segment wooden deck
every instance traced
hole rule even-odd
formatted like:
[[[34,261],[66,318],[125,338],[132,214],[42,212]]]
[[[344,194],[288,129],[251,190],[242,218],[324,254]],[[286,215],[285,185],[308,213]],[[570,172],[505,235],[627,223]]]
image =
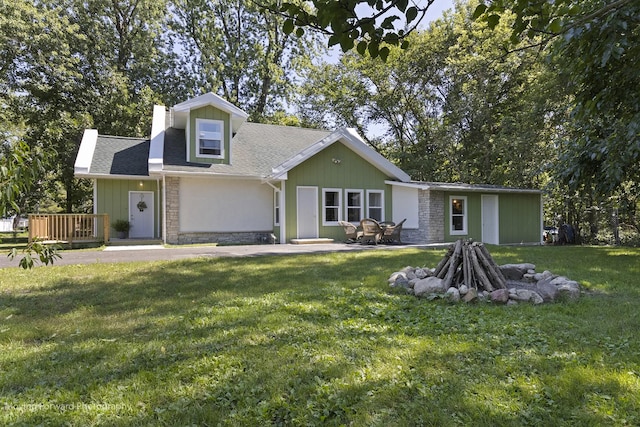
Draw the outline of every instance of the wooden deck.
[[[109,230],[110,224],[108,214],[29,214],[29,243],[38,240],[49,242],[62,243],[72,245],[75,243],[109,242]]]

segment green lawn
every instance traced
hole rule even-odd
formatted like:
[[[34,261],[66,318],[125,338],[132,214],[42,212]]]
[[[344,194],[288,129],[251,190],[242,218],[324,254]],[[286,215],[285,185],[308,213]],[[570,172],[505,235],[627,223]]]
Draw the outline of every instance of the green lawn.
[[[319,425],[389,426],[506,425],[640,425],[640,249],[576,247],[491,247],[496,262],[530,262],[583,283],[588,293],[578,301],[535,306],[450,305],[443,301],[427,301],[391,292],[386,281],[390,273],[407,265],[433,267],[445,251],[415,249],[233,259],[194,259],[189,261],[42,267],[27,272],[17,268],[0,269],[0,425],[208,425],[212,426]]]

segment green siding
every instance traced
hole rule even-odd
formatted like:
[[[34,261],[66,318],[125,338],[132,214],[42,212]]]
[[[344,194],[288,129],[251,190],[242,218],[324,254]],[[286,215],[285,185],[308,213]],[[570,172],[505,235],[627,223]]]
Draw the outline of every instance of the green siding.
[[[541,238],[540,219],[540,194],[507,193],[445,192],[444,206],[445,224],[445,241],[450,242],[461,238],[482,241],[482,220],[481,213],[482,209],[481,198],[483,194],[498,195],[499,217],[499,244],[540,242]],[[451,235],[450,230],[451,217],[450,212],[450,196],[467,196],[467,235]]]
[[[482,230],[481,219],[481,193],[455,192],[445,192],[444,195],[445,217],[445,241],[454,241],[461,238],[468,239],[472,239],[477,241],[481,241]],[[450,230],[451,219],[450,204],[450,198],[453,196],[467,197],[467,235],[451,235]]]
[[[229,138],[230,122],[230,115],[227,113],[211,106],[207,106],[197,109],[191,110],[190,115],[189,130],[189,142],[190,158],[192,162],[204,163],[208,163],[212,164],[216,163],[229,164],[230,142]],[[224,159],[217,159],[196,157],[197,150],[196,149],[196,119],[201,119],[220,120],[224,122],[223,139],[224,137]]]
[[[344,240],[345,236],[341,226],[322,226],[322,188],[333,188],[342,189],[342,215],[344,216],[345,197],[344,189],[363,189],[366,197],[366,190],[384,190],[384,217],[389,220],[392,216],[392,188],[383,181],[391,179],[340,142],[336,142],[288,172],[288,179],[286,183],[286,199],[285,203],[286,213],[286,241],[297,237],[297,187],[302,186],[318,187],[318,217],[319,237],[332,238],[338,241]],[[333,159],[340,159],[340,164],[334,163]],[[365,202],[363,209],[367,207]]]
[[[539,194],[518,194],[506,193],[499,196],[499,204],[500,216],[499,220],[500,232],[500,243],[504,244],[517,243],[525,243],[540,242],[542,237],[541,222],[541,198]]]
[[[97,189],[96,212],[100,214],[108,213],[110,222],[112,223],[119,219],[128,220],[129,216],[128,205],[129,191],[152,191],[154,194],[154,232],[156,235],[161,218],[161,195],[158,194],[158,185],[156,181],[144,180],[119,180],[97,179],[96,182]],[[113,228],[109,231],[113,234]]]

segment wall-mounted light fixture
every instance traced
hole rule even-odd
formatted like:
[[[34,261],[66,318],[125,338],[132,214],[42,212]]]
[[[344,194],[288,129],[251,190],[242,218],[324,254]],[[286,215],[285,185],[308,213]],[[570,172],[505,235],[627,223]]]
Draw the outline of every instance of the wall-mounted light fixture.
[[[139,183],[139,187],[141,187],[141,189],[144,185],[144,184],[141,180]]]
[[[337,165],[341,163],[341,159],[337,158],[332,158],[332,162]]]

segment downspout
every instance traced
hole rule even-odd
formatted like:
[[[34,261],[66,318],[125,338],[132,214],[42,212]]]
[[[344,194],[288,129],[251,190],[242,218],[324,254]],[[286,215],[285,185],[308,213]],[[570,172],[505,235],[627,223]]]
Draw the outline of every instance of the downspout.
[[[167,245],[166,213],[166,177],[164,173],[162,176],[162,238],[163,244]]]
[[[281,183],[281,188],[279,193],[280,195],[280,234],[279,239],[281,244],[286,244],[286,217],[285,198],[286,200],[285,193],[285,185],[286,181],[282,180]]]
[[[160,213],[160,200],[156,200],[156,209],[157,221],[156,232],[159,237],[160,233],[160,220],[161,222]],[[158,177],[156,180],[158,199],[160,195],[160,181]]]

